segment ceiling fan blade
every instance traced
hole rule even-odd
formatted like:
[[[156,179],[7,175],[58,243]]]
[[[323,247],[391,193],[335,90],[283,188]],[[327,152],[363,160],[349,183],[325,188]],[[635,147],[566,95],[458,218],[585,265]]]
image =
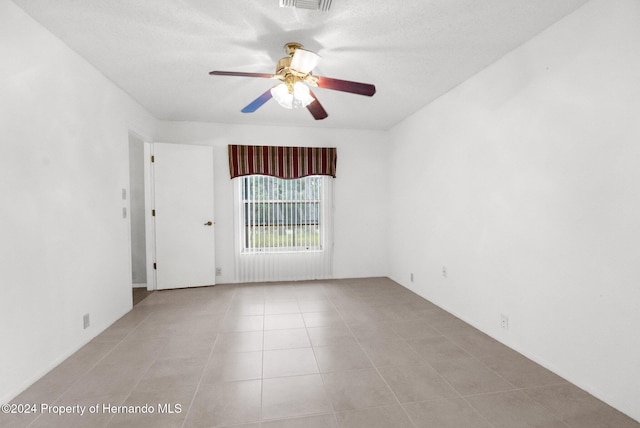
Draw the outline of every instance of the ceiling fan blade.
[[[320,56],[313,52],[303,49],[299,48],[295,50],[295,51],[290,64],[290,68],[300,72],[306,74],[312,71],[318,63],[320,59]]]
[[[375,86],[371,84],[342,80],[324,77],[316,76],[318,78],[317,83],[318,87],[357,94],[368,96],[372,96],[375,94],[376,90]]]
[[[321,120],[327,118],[328,114],[320,103],[317,99],[315,95],[311,90],[309,92],[314,101],[307,105],[307,108],[313,116],[315,120]]]
[[[272,74],[262,73],[243,72],[225,71],[212,71],[208,74],[212,75],[229,76],[250,77],[269,78],[273,78],[276,76]]]
[[[264,93],[249,104],[240,111],[243,113],[253,113],[264,104],[272,98],[271,88]]]

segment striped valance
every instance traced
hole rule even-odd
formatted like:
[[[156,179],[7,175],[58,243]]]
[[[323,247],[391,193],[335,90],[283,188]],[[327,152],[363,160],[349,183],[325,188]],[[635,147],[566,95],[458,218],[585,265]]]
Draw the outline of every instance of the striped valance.
[[[230,174],[232,178],[248,175],[264,175],[287,179],[294,179],[312,175],[327,175],[335,178],[337,157],[336,148],[289,147],[267,146],[228,145]]]

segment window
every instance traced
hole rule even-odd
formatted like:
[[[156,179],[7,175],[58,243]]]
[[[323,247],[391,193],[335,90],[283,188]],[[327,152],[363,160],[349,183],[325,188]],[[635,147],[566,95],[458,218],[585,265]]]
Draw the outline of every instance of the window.
[[[230,176],[233,182],[234,194],[235,278],[241,282],[302,280],[328,278],[332,276],[333,254],[333,188],[336,175],[336,148],[312,147],[228,145]]]
[[[323,251],[325,242],[324,199],[327,176],[309,176],[298,179],[283,179],[260,175],[241,176],[240,217],[242,250],[242,254],[300,252],[316,252]]]

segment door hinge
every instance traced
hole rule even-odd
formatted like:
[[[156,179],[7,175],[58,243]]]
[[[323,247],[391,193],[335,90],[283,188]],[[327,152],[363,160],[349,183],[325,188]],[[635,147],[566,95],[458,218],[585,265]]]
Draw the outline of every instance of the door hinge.
[[[157,264],[155,263],[153,263],[153,269],[156,270],[157,268]]]
[[[156,216],[156,212],[155,209],[152,209],[152,216]]]
[[[151,162],[154,163],[155,161],[155,157],[153,154],[151,157]]]

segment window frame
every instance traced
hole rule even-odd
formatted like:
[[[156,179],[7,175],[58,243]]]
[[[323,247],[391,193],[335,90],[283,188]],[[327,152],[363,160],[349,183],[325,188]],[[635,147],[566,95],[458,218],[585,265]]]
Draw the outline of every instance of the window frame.
[[[326,235],[325,212],[327,180],[331,178],[320,175],[313,175],[295,179],[282,179],[277,177],[261,175],[247,175],[240,178],[241,182],[239,188],[239,210],[238,215],[240,238],[240,253],[244,255],[298,253],[316,253],[325,251]],[[256,182],[263,186],[272,180],[280,186],[284,186],[289,192],[301,189],[296,186],[296,181],[306,181],[305,188],[311,179],[317,180],[320,184],[314,193],[314,197],[304,198],[259,198],[254,195],[250,196],[249,181],[254,180],[253,188],[255,193]],[[286,246],[274,245],[251,245],[252,233],[256,236],[259,228],[288,228],[287,231],[291,230],[291,245]],[[298,228],[315,227],[317,235],[317,245],[310,241],[296,242]],[[273,206],[273,210],[266,210],[275,214],[266,216],[266,224],[259,224],[255,220],[258,215],[253,213],[253,218],[249,218],[251,209],[263,205]],[[312,223],[306,219],[300,219],[295,206],[314,205],[315,214]],[[290,207],[288,211],[284,208],[284,218],[275,215],[277,205],[281,207],[280,214],[283,207]],[[273,240],[276,235],[273,231],[265,238]]]

